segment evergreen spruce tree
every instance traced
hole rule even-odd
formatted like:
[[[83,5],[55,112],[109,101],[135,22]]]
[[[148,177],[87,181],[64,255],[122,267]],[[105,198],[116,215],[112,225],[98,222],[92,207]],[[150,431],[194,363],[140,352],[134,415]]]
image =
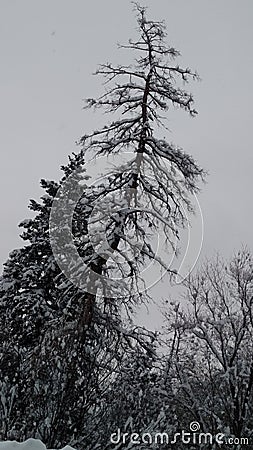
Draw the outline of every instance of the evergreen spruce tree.
[[[50,447],[63,445],[69,442],[85,442],[85,448],[93,447],[92,435],[97,429],[96,417],[101,409],[104,393],[109,387],[124,358],[131,353],[148,351],[151,333],[139,334],[137,329],[126,328],[120,316],[120,311],[116,304],[112,309],[110,303],[97,302],[88,330],[83,322],[83,305],[80,301],[81,293],[61,272],[54,259],[49,239],[49,217],[52,203],[59,188],[71,171],[77,173],[80,167],[80,179],[76,179],[76,189],[81,178],[87,178],[83,165],[84,161],[82,153],[71,157],[68,165],[63,167],[64,175],[60,183],[42,180],[42,186],[46,192],[41,203],[31,201],[30,208],[37,213],[35,218],[21,223],[25,230],[22,236],[29,244],[11,254],[1,278],[1,366],[1,409],[2,439],[9,438],[23,440],[31,436],[39,438]],[[87,234],[87,221],[89,213],[81,201],[77,206],[73,220],[73,233],[77,244],[81,234]],[[95,193],[91,192],[85,199],[91,201]],[[82,254],[82,241],[80,240],[78,250]]]

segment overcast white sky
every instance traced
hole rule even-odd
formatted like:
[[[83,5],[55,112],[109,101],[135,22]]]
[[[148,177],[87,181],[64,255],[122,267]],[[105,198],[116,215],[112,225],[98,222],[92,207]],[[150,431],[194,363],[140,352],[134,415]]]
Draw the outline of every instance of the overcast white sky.
[[[100,116],[82,109],[84,98],[97,95],[101,90],[101,79],[91,76],[98,64],[107,61],[129,63],[129,53],[117,50],[116,42],[126,42],[135,32],[135,19],[130,1],[42,0],[2,0],[0,17],[1,81],[0,123],[1,128],[0,137],[1,160],[0,177],[1,188],[0,263],[5,261],[10,251],[21,244],[17,224],[30,215],[27,205],[30,198],[38,199],[42,192],[39,187],[40,178],[60,179],[59,166],[65,162],[69,153],[76,150],[75,142],[81,135],[99,125]],[[169,43],[182,52],[181,64],[198,70],[203,82],[190,85],[199,114],[194,120],[183,112],[170,110],[168,114],[169,126],[171,130],[168,140],[172,140],[194,156],[202,167],[209,171],[208,184],[203,187],[200,198],[205,224],[205,234],[202,256],[212,255],[217,249],[226,257],[245,243],[252,249],[252,157],[253,51],[253,4],[252,0],[155,0],[146,0],[143,4],[149,6],[149,18],[164,19],[167,26]]]

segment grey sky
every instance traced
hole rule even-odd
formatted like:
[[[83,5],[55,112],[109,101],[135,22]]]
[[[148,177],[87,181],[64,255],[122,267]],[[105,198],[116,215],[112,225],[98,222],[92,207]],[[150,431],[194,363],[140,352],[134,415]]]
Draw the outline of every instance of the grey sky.
[[[98,64],[107,61],[129,63],[129,53],[117,50],[116,42],[125,42],[134,34],[136,25],[130,1],[125,1],[45,0],[2,0],[0,17],[1,83],[0,121],[1,125],[0,142],[1,156],[0,179],[1,186],[0,263],[5,261],[10,251],[21,244],[17,224],[31,214],[27,208],[29,198],[38,199],[42,192],[39,187],[39,178],[60,179],[59,166],[66,162],[67,155],[76,149],[74,142],[83,134],[98,126],[102,116],[82,110],[82,99],[101,93],[101,79],[91,76]],[[153,19],[164,19],[167,26],[169,43],[182,52],[181,64],[197,70],[202,78],[202,83],[193,83],[189,88],[194,94],[199,115],[193,120],[181,111],[168,111],[170,134],[168,138],[193,155],[203,167],[209,171],[208,184],[203,187],[200,200],[204,216],[205,232],[202,256],[212,255],[216,249],[227,257],[243,243],[252,248],[252,148],[251,130],[253,95],[252,83],[253,75],[252,30],[253,8],[252,0],[164,0],[146,0],[144,4],[149,6],[149,17]]]

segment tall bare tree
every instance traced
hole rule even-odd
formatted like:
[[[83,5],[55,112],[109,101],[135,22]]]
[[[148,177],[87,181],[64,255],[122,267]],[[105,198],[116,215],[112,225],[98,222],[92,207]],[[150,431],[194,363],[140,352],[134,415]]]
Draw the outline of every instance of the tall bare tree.
[[[35,218],[21,223],[25,230],[23,237],[27,245],[11,254],[0,281],[1,305],[1,324],[6,333],[0,333],[1,387],[0,411],[3,437],[23,439],[30,436],[41,437],[49,446],[61,446],[68,441],[90,445],[88,436],[101,420],[100,409],[107,388],[137,349],[143,358],[148,354],[153,335],[126,323],[121,314],[121,306],[125,305],[131,319],[131,306],[142,300],[141,273],[148,260],[156,262],[173,274],[153,248],[153,233],[159,229],[173,250],[173,239],[178,237],[178,229],[185,224],[184,208],[193,211],[189,195],[198,191],[198,184],[205,174],[192,157],[176,146],[159,137],[159,127],[164,127],[163,114],[173,107],[178,107],[195,117],[192,95],[185,91],[184,84],[198,76],[188,68],[182,68],[174,62],[180,53],[165,43],[166,36],[164,23],[147,20],[146,9],[136,4],[139,37],[122,46],[137,53],[136,63],[124,66],[101,65],[96,73],[105,77],[106,91],[99,99],[87,99],[87,107],[103,108],[114,116],[109,124],[80,139],[81,151],[71,157],[68,165],[63,167],[64,175],[59,183],[43,180],[42,185],[46,192],[40,203],[32,201],[31,208],[36,214]],[[89,157],[110,156],[120,155],[122,161],[93,186],[88,186],[85,164]],[[93,235],[89,231],[89,224],[95,228]],[[123,157],[131,154],[126,163]]]
[[[114,276],[121,278],[120,291],[130,300],[134,284],[138,288],[141,277],[141,269],[147,260],[156,262],[172,275],[176,273],[156,254],[152,240],[154,231],[158,230],[170,248],[174,249],[174,239],[178,239],[179,228],[185,224],[185,210],[192,212],[191,194],[199,192],[198,182],[204,178],[204,173],[191,156],[175,145],[159,137],[159,128],[166,128],[163,115],[173,107],[181,108],[192,116],[198,114],[193,106],[193,96],[183,88],[190,79],[198,79],[198,75],[187,68],[180,67],[175,61],[181,53],[166,43],[165,24],[147,19],[145,8],[135,4],[139,35],[136,40],[129,40],[128,45],[120,45],[120,49],[129,49],[137,54],[135,64],[115,66],[109,63],[100,66],[96,74],[105,77],[106,92],[97,99],[91,98],[87,99],[87,108],[102,109],[114,116],[114,120],[102,128],[82,137],[80,141],[84,155],[96,157],[120,155],[123,161],[111,170],[106,179],[100,186],[96,201],[99,206],[93,218],[96,224],[97,238],[93,255],[88,264],[94,274],[103,275],[110,279]],[[97,291],[95,288],[93,295],[88,295],[86,302],[88,310],[92,311]],[[112,286],[103,292],[106,297],[119,296],[119,289],[114,291]],[[101,250],[105,232],[108,245],[105,251]],[[117,254],[124,258],[124,264],[117,264]],[[96,282],[96,275],[93,280],[85,280],[86,286]],[[124,163],[124,156],[131,154],[130,160]],[[100,240],[99,224],[104,231]],[[105,217],[109,217],[105,228]],[[134,242],[128,236],[134,236]],[[142,245],[135,245],[140,241]]]

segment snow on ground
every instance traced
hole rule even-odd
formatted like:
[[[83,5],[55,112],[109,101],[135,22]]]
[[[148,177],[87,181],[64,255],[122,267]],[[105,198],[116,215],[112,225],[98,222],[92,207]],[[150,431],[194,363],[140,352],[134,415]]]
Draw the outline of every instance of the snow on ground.
[[[38,440],[33,439],[29,439],[24,442],[20,443],[16,441],[10,441],[0,442],[0,450],[54,450],[52,449],[46,449],[45,445],[40,441]],[[60,450],[76,450],[72,447],[67,445],[67,446]]]

